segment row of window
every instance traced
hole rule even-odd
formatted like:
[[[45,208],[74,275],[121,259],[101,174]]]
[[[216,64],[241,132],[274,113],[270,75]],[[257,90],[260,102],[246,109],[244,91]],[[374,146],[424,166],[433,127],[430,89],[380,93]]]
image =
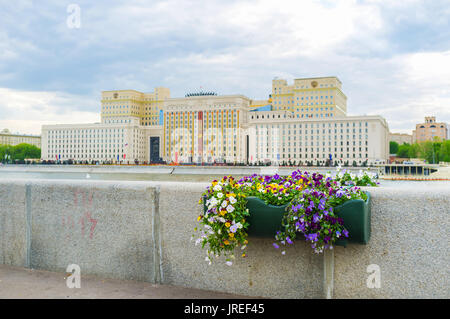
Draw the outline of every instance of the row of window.
[[[267,129],[261,128],[255,130],[256,135],[267,135],[269,134],[269,130]],[[303,136],[305,136],[309,134],[307,129],[306,128],[303,135],[301,130],[298,131],[298,135]],[[314,133],[314,129],[310,129],[310,134],[320,134],[320,130],[316,129]],[[337,134],[339,130],[341,134],[344,133],[344,129],[334,129],[334,134]],[[279,130],[271,130],[271,135],[279,135],[273,133],[278,133]],[[332,129],[328,129],[328,135],[331,135],[333,130]],[[359,133],[363,133],[363,132],[363,128],[358,128]],[[322,128],[322,134],[326,135],[326,130]],[[284,129],[282,132],[282,136],[286,136],[286,132]],[[357,133],[356,130],[358,129],[354,128],[352,129],[351,129],[353,133]],[[295,129],[293,132],[293,136],[297,135],[297,131]],[[350,129],[346,128],[346,133],[350,133]],[[291,137],[291,131],[289,130],[287,135]],[[366,127],[364,130],[365,133],[368,133],[368,129]],[[262,134],[265,133],[267,134]]]
[[[300,86],[298,85],[294,87],[297,89],[308,89],[311,88],[307,85],[302,85]],[[328,87],[332,88],[335,86],[331,84],[320,84],[321,89],[322,88],[326,88]],[[277,92],[281,93],[283,89],[283,87],[275,87],[274,89],[274,93],[275,92],[279,91]],[[292,93],[292,90],[288,88],[287,91],[288,93]],[[312,94],[312,92],[317,93],[321,91],[310,91]],[[328,92],[327,90],[326,92]],[[304,93],[303,91],[302,93]]]
[[[338,127],[351,127],[349,126],[356,127],[356,126],[363,127],[362,122],[352,122],[352,125],[350,125],[350,122],[346,122],[345,126],[344,123],[334,123],[334,125],[331,124],[333,123],[314,123],[296,124],[281,124],[271,125],[263,124],[255,125],[255,129],[261,128],[265,129],[270,128],[286,128],[290,129],[292,125],[292,128],[303,128],[301,127],[308,128],[314,128],[314,127],[318,128],[323,127],[321,128],[329,127],[327,128],[333,127],[337,128]],[[366,127],[368,126],[368,122],[364,122],[364,126]],[[356,123],[360,123],[357,126]]]
[[[301,155],[303,154],[297,154],[293,153],[295,154],[280,154],[280,157],[284,159],[303,159],[301,158],[308,159],[329,159],[329,154],[313,154],[315,153],[308,154],[304,154],[304,156]],[[368,159],[368,154],[359,153],[357,157],[355,153],[353,153],[351,157],[349,153],[347,153],[345,158],[343,154],[334,154],[334,158],[333,156],[332,159],[337,160],[347,158],[347,159],[352,158],[357,159],[355,158],[362,159]],[[261,154],[256,154],[256,159],[259,160],[270,159],[270,158],[274,159],[278,158],[273,153],[271,157]],[[340,155],[340,157],[337,156]]]

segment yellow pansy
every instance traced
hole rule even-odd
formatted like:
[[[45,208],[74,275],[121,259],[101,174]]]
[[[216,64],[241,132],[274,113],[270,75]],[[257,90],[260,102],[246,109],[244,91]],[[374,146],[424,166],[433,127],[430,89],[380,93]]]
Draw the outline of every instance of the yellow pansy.
[[[231,225],[229,222],[226,222],[225,225],[228,229]]]

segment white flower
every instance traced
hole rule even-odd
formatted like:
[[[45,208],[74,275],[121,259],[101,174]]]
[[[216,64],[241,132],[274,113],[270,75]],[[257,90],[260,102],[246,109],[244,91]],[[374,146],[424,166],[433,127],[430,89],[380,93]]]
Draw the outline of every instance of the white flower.
[[[230,213],[234,211],[234,207],[232,205],[228,205],[226,209],[226,210]]]
[[[231,266],[232,266],[232,262],[230,261],[226,261],[226,265]]]
[[[239,221],[236,225],[238,229],[242,229],[243,226]]]
[[[233,204],[237,202],[237,200],[232,196],[228,198],[230,199],[229,200],[231,204]]]
[[[213,189],[216,191],[221,191],[222,189],[222,187],[218,184],[216,185],[215,185]]]
[[[223,207],[223,208],[227,206],[228,204],[228,203],[226,200],[222,202],[221,207]]]
[[[217,196],[220,200],[223,196],[223,193],[219,192],[218,194],[217,192]]]
[[[207,201],[208,209],[210,209],[215,206],[217,205],[218,201],[215,197],[213,197],[209,200],[209,204],[208,203]]]
[[[245,245],[244,244],[241,248],[241,250],[243,250],[248,246]]]

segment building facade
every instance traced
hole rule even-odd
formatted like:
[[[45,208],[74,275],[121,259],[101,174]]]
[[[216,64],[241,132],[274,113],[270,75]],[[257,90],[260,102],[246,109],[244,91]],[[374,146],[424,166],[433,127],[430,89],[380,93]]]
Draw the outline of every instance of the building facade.
[[[200,162],[244,162],[244,140],[240,128],[246,121],[251,102],[250,98],[240,95],[231,95],[229,96],[197,96],[169,99],[164,102],[163,123],[164,132],[163,137],[163,157],[166,161]]]
[[[434,116],[425,117],[425,122],[423,123],[416,124],[416,128],[413,132],[413,138],[414,142],[432,141],[436,139],[441,140],[446,140],[448,137],[448,128],[447,124],[442,122],[440,123],[436,122],[436,118]]]
[[[159,87],[150,93],[144,93],[133,90],[103,91],[102,93],[101,108],[101,122],[109,124],[114,123],[120,124],[130,122],[132,118],[138,118],[140,126],[157,126],[162,124],[159,121],[162,108],[163,102],[170,97],[170,92],[169,88]]]
[[[408,144],[412,144],[413,142],[413,136],[409,134],[399,133],[390,133],[389,136],[390,136],[389,141],[393,141],[399,144],[400,145],[407,143]]]
[[[271,112],[257,112],[248,115],[247,133],[249,144],[249,161],[254,163],[261,162],[289,162],[303,165],[308,162],[324,164],[330,161],[345,164],[346,162],[351,165],[355,162],[358,166],[365,162],[368,164],[385,163],[389,156],[389,130],[386,120],[379,116],[353,116],[330,119],[310,119],[298,121],[294,113],[286,111],[273,111]]]
[[[148,160],[147,155],[150,145],[146,142],[149,137],[160,133],[161,127],[149,127],[141,126],[138,119],[127,119],[131,122],[123,123],[106,123],[55,125],[46,125],[42,126],[42,138],[43,142],[41,151],[42,159],[59,161],[72,160],[76,162],[89,162],[132,163],[136,161],[142,162]]]
[[[274,111],[281,110],[285,110],[293,112],[295,118],[300,119],[321,118],[327,118],[344,117],[347,113],[347,98],[342,91],[342,82],[336,77],[320,77],[316,78],[309,78],[295,79],[293,85],[288,85],[286,80],[282,79],[274,79],[272,82],[272,103]]]
[[[243,95],[189,94],[181,98],[171,98],[169,88],[155,88],[154,92],[144,93],[133,90],[102,91],[101,110],[101,123],[72,125],[43,125],[42,130],[42,158],[49,160],[64,160],[133,163],[137,161],[151,163],[164,161],[168,163],[229,163],[288,162],[305,163],[310,161],[323,163],[329,159],[343,163],[356,164],[384,162],[388,160],[389,130],[385,120],[378,116],[347,117],[347,99],[342,90],[342,85],[337,77],[295,79],[293,85],[288,85],[286,80],[274,79],[272,83],[272,93],[267,100],[253,100]]]
[[[4,144],[5,145],[10,145],[14,146],[23,143],[30,144],[35,146],[39,148],[41,148],[41,136],[33,135],[19,134],[15,134],[11,133],[8,129],[5,129],[0,132],[0,145]]]

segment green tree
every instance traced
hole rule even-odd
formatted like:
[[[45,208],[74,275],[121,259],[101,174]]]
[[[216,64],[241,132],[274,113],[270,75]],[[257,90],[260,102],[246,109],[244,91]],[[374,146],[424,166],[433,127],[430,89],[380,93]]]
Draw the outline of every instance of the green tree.
[[[446,140],[444,141],[443,141],[440,147],[439,154],[439,161],[450,162],[450,140]]]
[[[390,141],[390,145],[389,143],[390,149],[390,154],[397,154],[399,146],[399,144],[398,143],[394,141]]]
[[[6,158],[7,157],[11,159],[13,159],[13,146],[9,145],[0,145],[0,160],[1,162],[5,162],[7,161]]]
[[[408,153],[408,157],[411,158],[416,158],[420,156],[420,147],[418,143],[413,143],[409,149]]]
[[[398,147],[397,156],[401,158],[409,158],[409,151],[411,147],[410,144],[406,143],[404,143]]]
[[[433,161],[433,157],[434,151],[433,142],[429,141],[426,141],[419,144],[420,146],[420,157],[424,159],[429,163],[432,163]]]
[[[19,160],[21,161],[25,159],[39,159],[41,156],[41,150],[37,147],[33,145],[24,143],[13,146],[9,145],[0,145],[0,160],[4,162],[5,160],[5,155],[9,155],[11,161]]]

